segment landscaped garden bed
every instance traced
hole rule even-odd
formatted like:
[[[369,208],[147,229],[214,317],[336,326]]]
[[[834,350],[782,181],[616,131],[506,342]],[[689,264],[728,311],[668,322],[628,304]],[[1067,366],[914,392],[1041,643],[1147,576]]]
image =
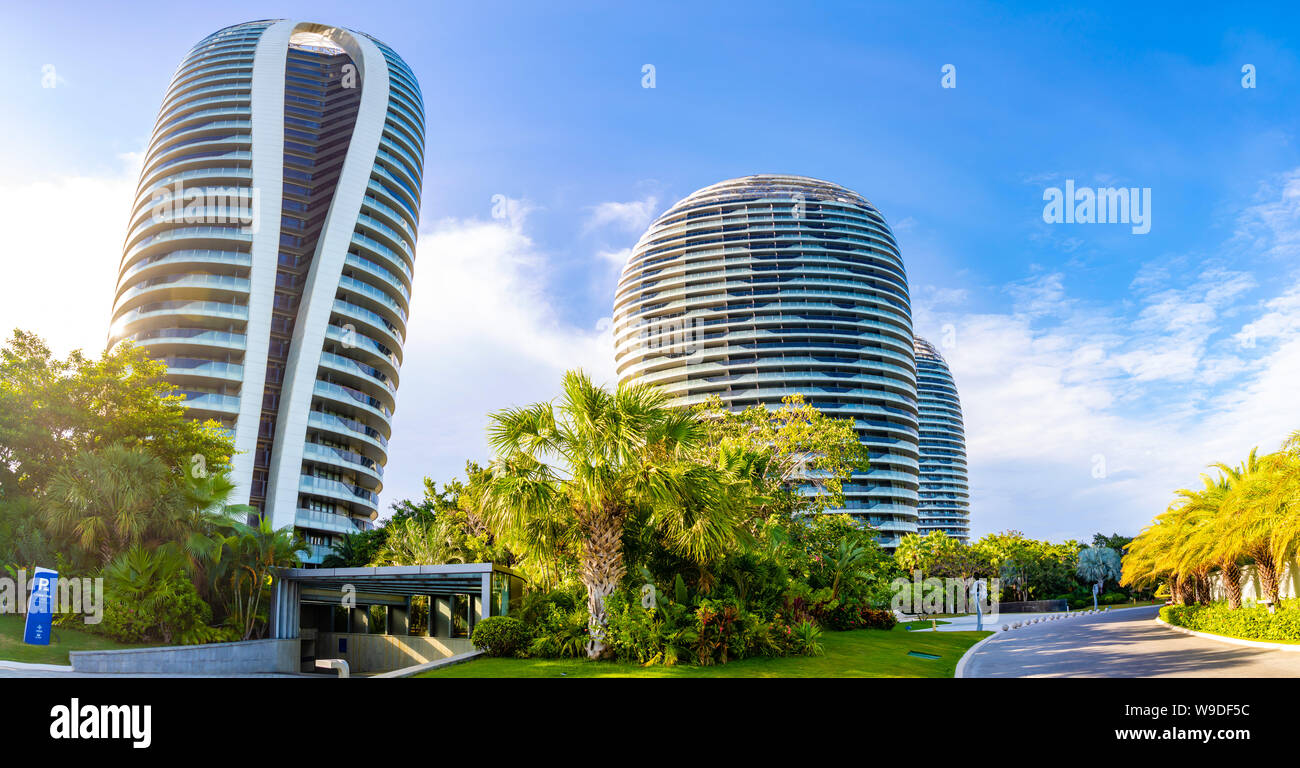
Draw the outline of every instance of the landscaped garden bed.
[[[824,633],[822,637],[823,653],[817,656],[759,657],[733,661],[724,665],[701,666],[691,664],[642,666],[634,663],[597,661],[574,658],[484,658],[424,673],[418,677],[464,678],[515,677],[523,678],[560,677],[654,677],[677,678],[726,677],[878,677],[951,678],[964,651],[991,632],[908,632],[900,626],[892,630],[871,629]],[[940,656],[934,659],[912,655],[908,652]]]

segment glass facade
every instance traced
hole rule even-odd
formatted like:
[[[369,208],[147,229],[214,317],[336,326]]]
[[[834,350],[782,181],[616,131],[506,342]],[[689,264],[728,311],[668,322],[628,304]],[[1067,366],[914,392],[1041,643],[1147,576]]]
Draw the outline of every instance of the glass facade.
[[[903,260],[885,218],[862,196],[835,184],[805,177],[761,175],[735,179],[704,188],[682,200],[656,219],[639,241],[621,276],[614,305],[614,330],[619,378],[659,385],[681,405],[695,404],[715,395],[736,410],[752,405],[779,406],[783,397],[797,393],[826,414],[853,420],[863,443],[869,448],[871,467],[845,486],[845,507],[829,511],[848,514],[881,530],[881,544],[892,547],[900,535],[916,531],[919,468],[917,395],[910,298]]]
[[[389,47],[357,31],[298,21],[260,21],[228,27],[207,37],[189,52],[171,80],[147,151],[121,262],[109,344],[130,340],[167,362],[169,379],[180,387],[195,418],[215,418],[235,435],[237,496],[272,518],[276,526],[295,525],[313,543],[309,562],[319,562],[341,534],[366,527],[376,518],[402,356],[415,257],[425,134],[423,101],[413,73]]]
[[[924,339],[916,338],[915,343],[919,405],[920,486],[918,510],[919,531],[922,535],[935,531],[941,531],[965,542],[969,539],[969,491],[962,411],[955,382],[943,357],[933,345]]]

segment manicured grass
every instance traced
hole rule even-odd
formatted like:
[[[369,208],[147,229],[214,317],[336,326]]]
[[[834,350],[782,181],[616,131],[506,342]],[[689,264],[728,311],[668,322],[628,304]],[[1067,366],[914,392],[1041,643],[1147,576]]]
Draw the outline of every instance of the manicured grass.
[[[27,645],[23,641],[26,615],[5,614],[0,616],[0,659],[30,663],[69,665],[68,651],[95,650],[108,650],[141,646],[122,644],[105,637],[69,627],[54,627],[50,645],[46,646]]]
[[[927,619],[903,622],[898,625],[899,627],[908,628],[912,630],[923,629],[929,629],[936,626],[951,624],[950,621],[940,620],[936,617],[933,621],[927,617]]]
[[[826,652],[818,657],[754,658],[708,667],[689,665],[643,667],[630,663],[598,662],[575,659],[518,659],[482,658],[425,673],[418,677],[462,678],[543,677],[659,677],[682,678],[718,677],[900,677],[951,678],[962,653],[991,632],[911,632],[897,626],[894,630],[862,630],[824,633],[822,640]],[[940,659],[934,660],[908,656],[909,651],[939,655]]]

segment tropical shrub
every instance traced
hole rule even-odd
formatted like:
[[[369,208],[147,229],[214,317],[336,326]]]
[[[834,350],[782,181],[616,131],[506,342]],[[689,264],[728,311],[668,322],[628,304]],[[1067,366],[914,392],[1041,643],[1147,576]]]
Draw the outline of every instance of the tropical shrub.
[[[589,638],[589,619],[585,605],[567,611],[552,604],[533,631],[533,639],[529,646],[528,655],[542,657],[560,657],[575,658],[585,655]]]
[[[1282,600],[1281,607],[1272,615],[1262,603],[1245,604],[1235,609],[1230,608],[1227,603],[1217,602],[1206,605],[1175,605],[1162,607],[1159,614],[1166,622],[1189,629],[1239,638],[1266,641],[1300,641],[1300,599]]]
[[[574,611],[582,602],[582,598],[572,589],[554,589],[547,591],[531,591],[526,593],[523,599],[520,617],[524,623],[530,626],[535,626],[550,613],[551,608],[555,607],[565,611]]]
[[[211,608],[201,600],[195,587],[186,573],[186,558],[170,544],[155,549],[134,547],[116,558],[103,570],[105,589],[104,617],[96,630],[120,642],[161,642],[165,644],[195,644],[230,638],[209,626]]]
[[[824,647],[821,641],[822,630],[813,622],[805,620],[796,625],[793,631],[797,652],[803,655],[813,656],[820,655],[824,652]]]
[[[508,616],[490,616],[479,621],[474,630],[471,639],[475,648],[483,651],[489,656],[499,657],[504,656],[515,656],[527,649],[532,637],[528,628],[521,620]]]
[[[818,622],[827,629],[838,631],[862,629],[873,629],[892,630],[897,624],[897,619],[891,610],[872,608],[862,603],[850,603],[836,605],[818,613]]]

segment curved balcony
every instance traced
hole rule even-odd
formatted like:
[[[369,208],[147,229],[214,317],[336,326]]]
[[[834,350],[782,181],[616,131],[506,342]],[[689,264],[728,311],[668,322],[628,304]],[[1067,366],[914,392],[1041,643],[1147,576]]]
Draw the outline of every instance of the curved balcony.
[[[375,391],[388,396],[390,404],[388,408],[393,409],[392,401],[397,389],[397,385],[394,380],[389,378],[381,371],[373,367],[347,357],[327,352],[321,352],[321,366],[334,371],[348,374],[357,378],[357,380],[373,387]]]
[[[400,359],[391,351],[374,340],[357,330],[346,330],[342,327],[331,324],[326,328],[326,338],[339,344],[351,351],[359,351],[370,356],[371,360],[377,363],[376,367],[391,378],[395,379],[400,365]]]
[[[353,232],[351,239],[353,245],[382,259],[384,263],[391,265],[400,271],[410,279],[412,275],[411,263],[401,254],[376,240],[358,232]]]
[[[207,379],[219,379],[231,382],[242,382],[243,374],[243,366],[239,364],[191,358],[169,358],[165,360],[169,377],[184,378],[189,377]]]
[[[345,257],[345,265],[358,270],[362,273],[376,277],[398,294],[405,303],[403,310],[409,308],[410,288],[400,280],[392,271],[379,264],[352,253],[348,253]]]
[[[121,273],[119,280],[119,286],[131,283],[133,278],[143,271],[171,272],[171,267],[183,265],[224,266],[243,268],[251,267],[251,254],[238,251],[226,251],[214,249],[182,249],[161,254],[136,262]]]
[[[314,428],[330,432],[348,439],[365,441],[375,448],[386,458],[387,439],[376,429],[357,421],[314,410],[308,413],[308,426]]]
[[[232,293],[242,297],[248,296],[250,284],[248,279],[223,275],[217,275],[205,273],[183,273],[163,277],[151,278],[146,281],[134,283],[120,294],[117,301],[118,312],[131,307],[136,299],[148,300],[151,293],[157,296],[177,296],[184,293],[197,293],[203,297],[218,292]]]
[[[374,530],[374,522],[360,518],[315,510],[298,508],[295,515],[295,526],[300,528],[342,534],[349,534]]]
[[[196,300],[192,301],[177,300],[179,301],[166,301],[149,304],[118,314],[114,320],[114,327],[126,327],[142,321],[164,317],[173,318],[205,318],[247,321],[248,313],[248,306],[220,302]]]
[[[382,464],[367,456],[358,452],[309,441],[304,444],[303,456],[304,460],[313,461],[335,467],[345,468],[356,472],[365,477],[370,477],[377,489],[382,480],[384,468]]]
[[[367,419],[364,423],[385,436],[391,433],[390,414],[383,409],[372,404],[380,402],[356,390],[327,382],[316,380],[313,392],[314,396],[330,400],[339,405],[359,411],[358,416],[364,415]]]
[[[187,392],[183,390],[177,390],[176,394],[185,395],[184,405],[191,410],[201,411],[229,416],[237,416],[239,412],[240,397],[236,396],[210,393],[194,392]]]
[[[301,474],[299,488],[300,492],[329,498],[365,507],[376,512],[378,511],[378,496],[373,492],[348,483]]]
[[[246,336],[241,334],[205,329],[183,328],[164,328],[121,335],[118,340],[129,340],[138,346],[149,348],[165,347],[170,348],[189,347],[244,351],[246,346]],[[150,353],[156,357],[162,353]]]

